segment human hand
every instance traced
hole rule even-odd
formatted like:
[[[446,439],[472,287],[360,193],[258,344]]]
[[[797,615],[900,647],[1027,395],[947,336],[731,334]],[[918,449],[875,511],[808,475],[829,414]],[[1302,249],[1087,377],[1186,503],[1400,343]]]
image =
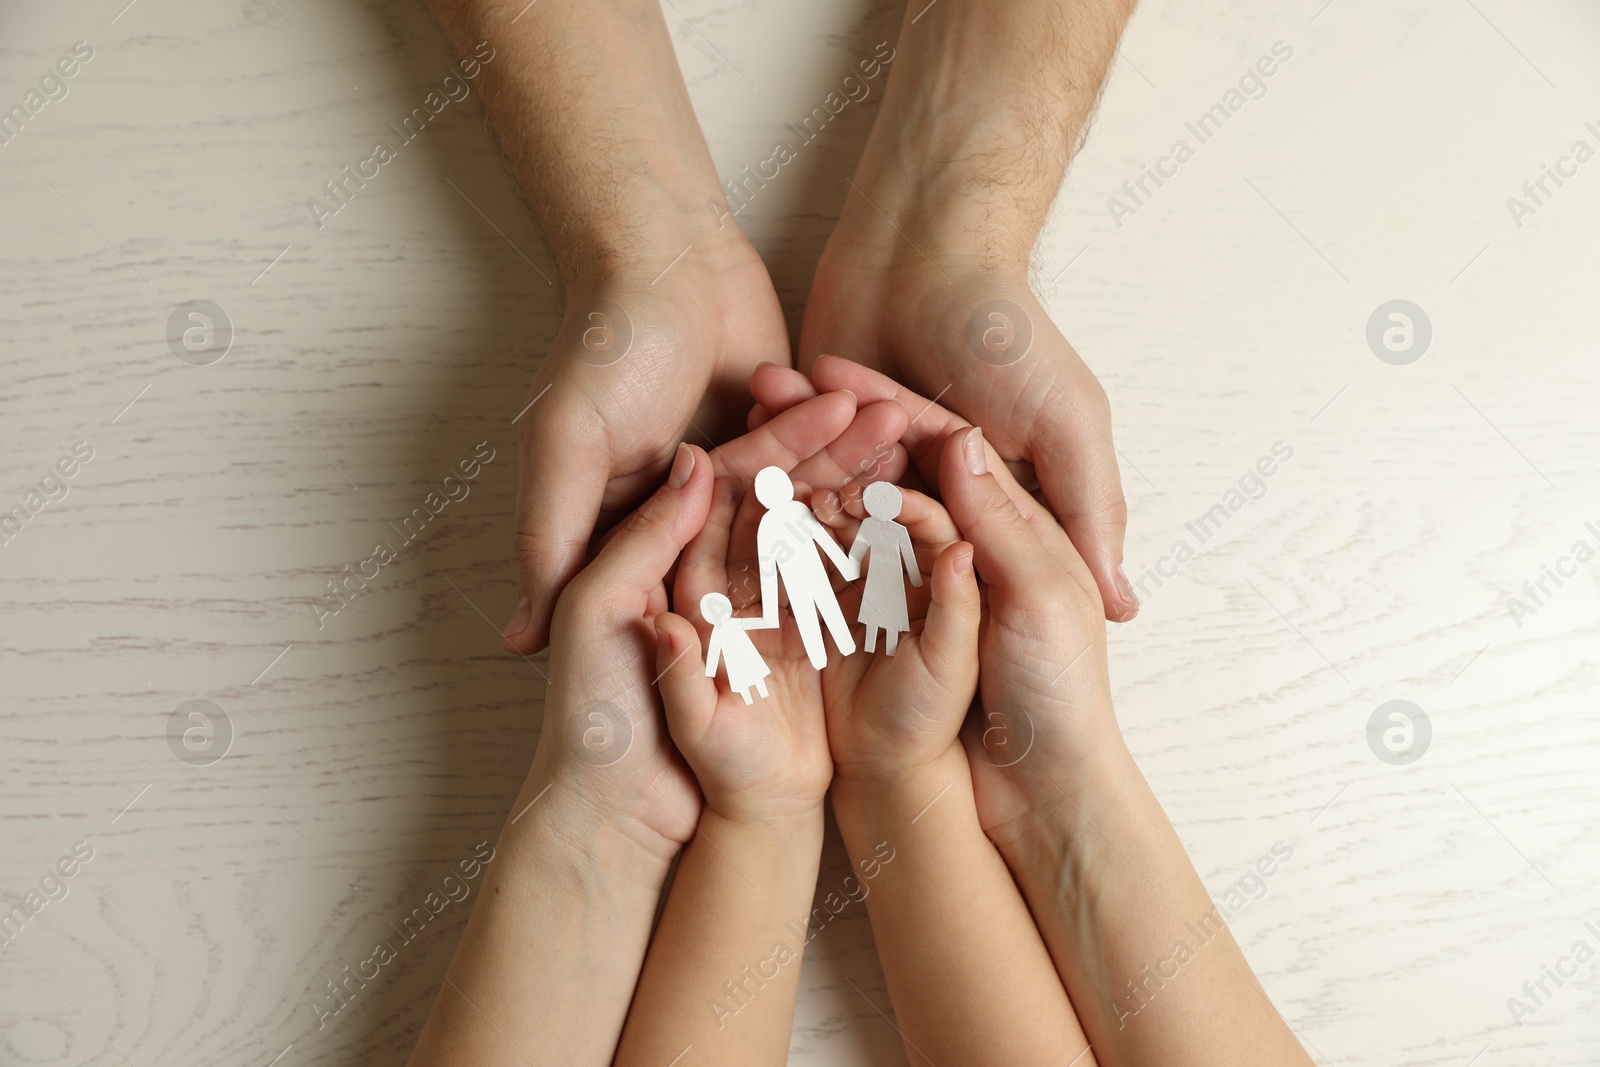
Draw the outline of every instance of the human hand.
[[[1127,756],[1111,705],[1104,625],[1093,577],[1067,536],[1050,514],[1017,486],[1003,467],[991,472],[981,428],[951,431],[940,453],[940,483],[952,520],[974,547],[975,564],[984,586],[986,608],[980,639],[979,718],[969,723],[963,738],[967,745],[979,818],[986,833],[999,842],[1024,815],[1069,800],[1059,783],[1081,781],[1102,757]]]
[[[981,604],[972,564],[972,547],[961,541],[949,514],[932,499],[914,490],[900,490],[901,509],[895,520],[906,528],[915,551],[918,569],[931,575],[927,584],[918,577],[907,591],[907,617],[910,627],[892,655],[864,652],[830,661],[822,673],[823,700],[836,779],[885,785],[913,776],[951,750],[970,705],[978,677],[977,640]],[[847,544],[854,543],[866,514],[859,482],[840,490],[816,493],[812,501],[817,517]],[[848,586],[840,600],[848,619],[857,616],[863,590]],[[869,561],[869,566],[900,566],[898,558]]]
[[[593,536],[605,532],[662,478],[678,441],[692,435],[709,447],[741,429],[746,382],[762,361],[789,362],[788,333],[769,276],[754,249],[731,227],[725,236],[705,238],[661,278],[614,276],[567,294],[565,319],[528,392],[529,409],[518,419],[521,455],[515,548],[522,598],[503,638],[507,650],[529,655],[546,646],[551,608],[564,585],[584,565]],[[651,273],[667,265],[650,263]]]
[[[1126,621],[1137,612],[1137,601],[1121,569],[1126,514],[1105,392],[1028,286],[1029,261],[1073,153],[1081,140],[1133,1],[1097,0],[1093,3],[919,6],[907,14],[882,103],[814,277],[796,355],[804,372],[825,352],[844,356],[884,371],[978,425],[1031,489],[1036,482],[1095,576],[1108,618]]]
[[[764,367],[752,378],[751,391],[758,405],[750,421],[763,425],[813,397],[817,388],[848,389],[866,406],[895,402],[911,414],[899,442],[911,467],[902,478],[942,491],[945,505],[961,536],[972,542],[986,605],[980,640],[980,706],[965,735],[984,829],[994,830],[1032,808],[1060,801],[1052,783],[1093,754],[1122,746],[1110,706],[1099,590],[1085,563],[1049,512],[1013,478],[990,444],[965,437],[971,426],[957,415],[871,369],[834,356],[817,362],[811,379],[790,368]],[[967,446],[980,447],[986,476],[964,474]],[[1014,516],[1024,521],[1013,538],[995,537]],[[1009,511],[987,489],[997,488]]]
[[[701,532],[690,542],[679,565],[673,600],[700,621],[669,612],[656,617],[661,691],[673,740],[694,772],[709,809],[728,822],[755,823],[817,817],[833,771],[823,717],[821,686],[789,611],[768,605],[767,618],[737,618],[719,634],[704,616],[728,611],[730,559],[743,569],[753,554],[759,510],[752,495],[725,478],[717,482],[709,515]],[[746,696],[738,695],[729,683],[744,670],[737,648],[722,649],[728,680],[720,680],[705,668],[702,647],[726,638],[727,629],[759,635],[749,639],[770,673],[753,683],[762,696],[753,705],[748,694],[752,679],[744,678]]]
[[[898,436],[906,426],[902,407],[890,401],[860,406],[848,392],[833,392],[800,402],[709,455],[692,446],[681,446],[670,480],[628,521],[617,527],[596,558],[562,591],[552,624],[551,673],[543,731],[530,780],[566,779],[599,815],[644,830],[646,839],[674,848],[689,839],[703,803],[699,789],[662,727],[652,681],[656,674],[654,616],[668,609],[665,580],[711,509],[711,484],[717,470],[735,471],[722,480],[729,491],[740,492],[763,466],[780,465],[820,484],[841,485],[870,457],[885,455],[880,442]],[[881,462],[885,470],[904,471],[903,448]],[[673,487],[686,470],[692,473],[680,487]]]
[[[1101,385],[1051,319],[1022,277],[981,271],[962,278],[943,276],[928,263],[903,264],[886,275],[825,254],[818,268],[802,328],[799,366],[808,370],[823,353],[841,355],[877,369],[927,395],[942,394],[944,404],[984,430],[999,454],[1029,486],[1036,483],[1094,573],[1109,618],[1124,622],[1135,615],[1139,604],[1120,566],[1127,513],[1112,440],[1109,402]]]

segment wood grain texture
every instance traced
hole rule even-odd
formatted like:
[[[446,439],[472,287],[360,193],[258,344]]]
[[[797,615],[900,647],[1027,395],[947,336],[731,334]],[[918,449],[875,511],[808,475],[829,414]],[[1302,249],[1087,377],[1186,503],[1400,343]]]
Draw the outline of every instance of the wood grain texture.
[[[95,456],[0,552],[0,894],[18,902],[80,841],[94,856],[0,951],[0,1064],[400,1064],[415,1038],[471,904],[451,905],[323,1029],[311,1004],[503,821],[538,737],[542,666],[502,655],[494,636],[516,597],[510,562],[517,411],[558,318],[551,261],[485,131],[476,99],[452,105],[320,229],[305,204],[436,87],[452,57],[420,4],[98,0],[0,13],[0,105],[18,101],[76,40],[96,55],[0,154],[1,507],[10,508],[80,440]],[[1600,977],[1589,963],[1516,1028],[1505,1004],[1599,922],[1600,560],[1582,569],[1518,626],[1505,603],[1600,522],[1599,307],[1600,161],[1582,167],[1518,228],[1505,203],[1600,121],[1600,12],[1582,1],[1151,3],[1142,6],[1037,256],[1037,287],[1111,394],[1131,507],[1127,569],[1137,582],[1279,441],[1294,454],[1170,579],[1147,579],[1145,611],[1111,639],[1118,709],[1132,746],[1213,892],[1221,898],[1280,839],[1295,853],[1231,924],[1267,988],[1320,1063],[1424,1067],[1594,1063],[1600,1056]],[[898,27],[899,9],[876,3],[679,0],[666,13],[720,173],[734,175]],[[807,952],[791,1062],[818,1066],[905,1063],[862,906],[851,905]],[[876,106],[876,91],[809,146],[740,218],[767,258],[793,324]],[[311,605],[483,441],[494,451],[465,500],[448,506],[357,599],[321,627]],[[1115,220],[1107,204],[1279,40],[1294,57],[1135,212]],[[1421,304],[1434,326],[1429,354],[1409,367],[1380,363],[1364,340],[1372,309],[1396,297]],[[164,338],[175,305],[214,300],[238,331],[227,358],[204,368],[179,361]],[[1372,709],[1401,697],[1431,716],[1432,747],[1409,767],[1379,762],[1365,741]],[[225,759],[190,767],[168,747],[168,717],[187,700],[214,701],[236,732]],[[833,834],[818,887],[826,893],[849,869]]]

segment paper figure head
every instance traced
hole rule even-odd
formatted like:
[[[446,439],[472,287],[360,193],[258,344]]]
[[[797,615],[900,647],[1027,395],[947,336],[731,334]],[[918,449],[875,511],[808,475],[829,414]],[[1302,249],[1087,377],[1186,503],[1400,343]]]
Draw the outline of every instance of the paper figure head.
[[[709,592],[702,597],[700,603],[700,609],[703,619],[714,627],[722,625],[731,620],[733,613],[732,603],[726,595],[714,592]]]
[[[866,511],[873,517],[886,520],[893,520],[901,513],[903,499],[900,489],[893,483],[880,481],[869,484],[864,490],[863,501]]]
[[[794,486],[788,475],[781,468],[770,466],[759,471],[755,479],[754,487],[757,498],[761,504],[769,510],[780,504],[794,500]]]

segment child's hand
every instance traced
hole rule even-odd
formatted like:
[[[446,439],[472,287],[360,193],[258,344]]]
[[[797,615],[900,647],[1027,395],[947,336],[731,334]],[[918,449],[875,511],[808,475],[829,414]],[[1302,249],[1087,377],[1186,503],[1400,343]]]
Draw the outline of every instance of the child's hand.
[[[718,479],[705,525],[687,548],[679,565],[673,602],[696,621],[669,612],[656,617],[660,684],[673,741],[694,771],[708,808],[726,820],[747,823],[819,816],[832,773],[822,709],[820,678],[809,662],[797,628],[785,607],[776,628],[764,628],[759,617],[736,618],[722,628],[753,644],[772,673],[759,682],[766,692],[748,701],[720,678],[708,677],[701,652],[713,639],[713,627],[702,617],[701,602],[729,596],[730,559],[738,570],[749,574],[760,507],[752,494],[743,494],[731,479]],[[732,590],[737,607],[748,605],[749,591]],[[732,677],[737,651],[722,651]]]
[[[715,471],[753,472],[771,463],[793,468],[797,477],[841,485],[868,461],[903,470],[904,450],[885,450],[880,442],[897,438],[907,423],[901,406],[892,402],[858,406],[847,392],[834,392],[808,398],[709,455],[691,445],[681,448],[668,483],[616,527],[596,558],[563,589],[552,622],[548,688],[539,748],[519,810],[530,802],[571,804],[576,817],[592,820],[583,827],[620,826],[654,850],[672,853],[692,835],[703,805],[700,789],[667,735],[652,682],[657,677],[655,616],[669,608],[665,583],[684,546],[699,531],[710,508]]]
[[[959,728],[970,706],[978,677],[977,642],[981,603],[972,563],[972,546],[958,540],[957,530],[944,508],[922,493],[901,489],[901,509],[895,521],[907,528],[919,568],[932,579],[907,588],[907,616],[911,629],[899,640],[894,655],[862,651],[832,660],[821,674],[829,740],[837,778],[888,784],[933,763],[956,743]],[[866,513],[862,505],[862,485],[853,483],[840,492],[819,492],[813,499],[815,513],[846,545],[853,544]],[[850,586],[839,599],[848,619],[856,620],[863,588]],[[868,560],[867,568],[899,565],[899,559]]]

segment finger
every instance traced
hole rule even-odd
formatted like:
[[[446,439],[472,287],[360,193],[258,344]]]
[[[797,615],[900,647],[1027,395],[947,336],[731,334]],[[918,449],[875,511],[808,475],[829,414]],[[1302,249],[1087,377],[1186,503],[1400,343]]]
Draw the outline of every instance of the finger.
[[[858,520],[846,510],[846,501],[840,490],[823,489],[813,494],[811,504],[813,512],[824,525],[836,531],[844,529]]]
[[[772,413],[762,405],[756,404],[750,410],[747,416],[747,431],[754,431],[771,420]]]
[[[699,602],[708,593],[726,593],[728,588],[727,558],[731,524],[738,504],[740,493],[732,478],[718,478],[713,486],[712,499],[704,525],[687,546],[679,565],[674,600],[682,612],[696,620],[702,632],[709,633],[709,626],[700,615]]]
[[[712,466],[706,453],[697,447],[681,443],[666,484],[648,499],[622,524],[619,531],[572,584],[582,583],[585,596],[598,596],[602,602],[623,603],[635,596],[646,596],[658,587],[687,544],[702,529],[708,513],[712,494]]]
[[[701,650],[701,640],[696,628],[686,619],[668,611],[655,616],[657,643],[656,669],[669,731],[680,744],[690,745],[703,736],[714,715],[718,691],[715,679],[706,675]]]
[[[793,368],[772,363],[762,363],[752,373],[749,386],[752,397],[758,405],[772,414],[777,414],[818,395],[820,391],[805,374]]]
[[[857,396],[859,405],[867,406],[894,400],[908,413],[908,423],[899,441],[906,451],[910,468],[916,471],[926,486],[933,488],[939,484],[942,450],[949,433],[972,425],[968,420],[903,386],[878,371],[836,356],[821,356],[813,369],[813,376],[820,388],[849,390]],[[1008,470],[1001,483],[1025,513],[1029,513],[1023,499],[1029,495],[993,447],[985,442],[989,470]],[[1024,466],[1023,478],[1029,477]]]
[[[1055,565],[1041,540],[988,467],[980,429],[975,427],[950,434],[941,453],[941,485],[945,507],[965,539],[973,544],[976,568],[986,584],[1015,594],[1027,595]]]
[[[711,455],[716,475],[736,478],[741,489],[749,488],[759,470],[767,466],[777,466],[787,471],[826,448],[849,428],[856,414],[855,398],[847,392],[830,392],[800,403],[780,413],[753,431],[717,448]]]
[[[1037,433],[1032,448],[1043,496],[1093,576],[1109,620],[1125,622],[1136,616],[1140,606],[1122,566],[1128,512],[1102,391],[1096,382],[1089,396],[1101,400],[1092,410],[1062,391],[1046,406],[1043,418],[1048,429]]]
[[[928,485],[937,485],[941,444],[951,431],[971,424],[953,412],[903,386],[882,373],[841,357],[824,355],[813,365],[812,376],[817,388],[827,390],[845,389],[854,393],[862,406],[888,401],[899,403],[907,413],[908,423],[899,440],[910,456],[910,461]]]
[[[533,655],[548,645],[550,620],[558,597],[568,582],[583,568],[610,474],[611,454],[599,417],[574,397],[556,396],[522,432],[514,552],[522,596],[501,640],[506,650],[521,655]]]
[[[901,509],[894,521],[904,526],[918,547],[931,547],[934,555],[961,537],[947,509],[929,495],[904,486],[896,486],[900,491]],[[853,521],[858,522],[866,517],[864,497],[867,484],[858,480],[850,482],[825,502],[832,516],[834,509],[844,514],[830,522],[819,513],[824,522],[837,528]]]
[[[974,571],[974,546],[958,541],[946,548],[934,562],[930,581],[931,596],[918,646],[922,659],[930,673],[947,691],[967,694],[975,686],[978,672],[977,645],[981,615],[981,599]]]
[[[791,475],[819,487],[837,488],[854,479],[895,481],[905,472],[908,457],[899,440],[907,425],[904,410],[898,403],[890,401],[860,406],[848,427],[820,451],[795,466]]]

